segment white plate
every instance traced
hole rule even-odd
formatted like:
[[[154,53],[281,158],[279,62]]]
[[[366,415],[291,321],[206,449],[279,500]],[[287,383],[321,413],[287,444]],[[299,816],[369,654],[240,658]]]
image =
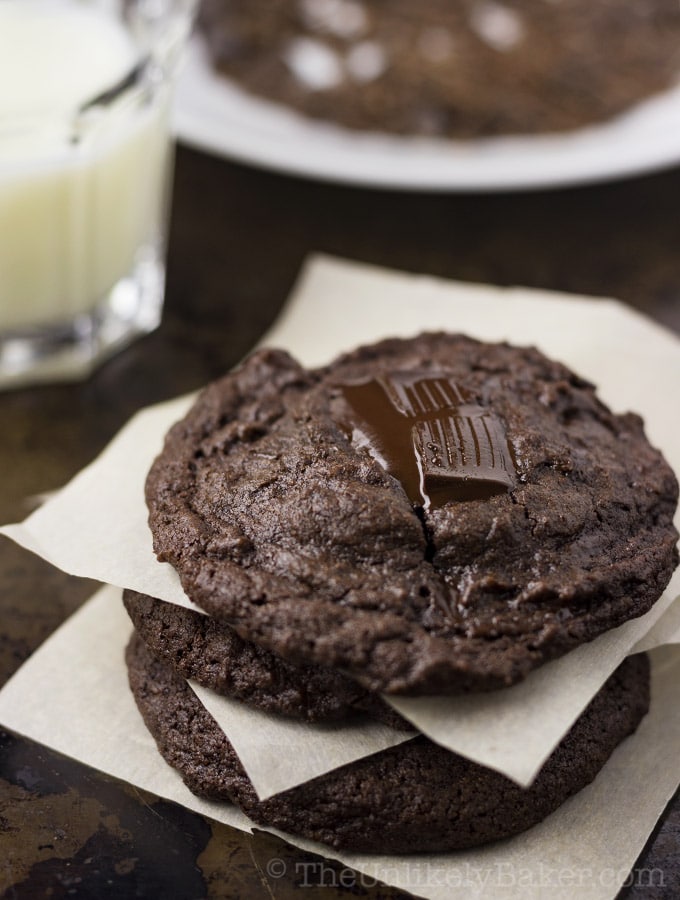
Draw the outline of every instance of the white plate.
[[[680,86],[637,106],[634,110],[606,124],[561,135],[508,137],[465,142],[440,139],[414,138],[353,131],[310,120],[279,105],[253,97],[213,71],[199,39],[192,40],[178,91],[174,123],[177,137],[185,143],[213,153],[290,174],[352,184],[410,190],[506,190],[573,185],[652,171],[680,161]]]

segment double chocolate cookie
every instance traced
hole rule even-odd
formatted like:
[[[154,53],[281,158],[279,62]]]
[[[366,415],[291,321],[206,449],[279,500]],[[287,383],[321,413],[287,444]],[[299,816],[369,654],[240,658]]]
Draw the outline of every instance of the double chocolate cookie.
[[[677,501],[677,482],[662,456],[647,443],[639,416],[613,414],[597,399],[593,386],[534,349],[482,343],[460,335],[425,334],[413,339],[384,341],[343,356],[325,368],[307,371],[283,351],[258,351],[239,368],[205,390],[187,416],[171,430],[147,480],[146,494],[157,557],[174,565],[190,598],[238,634],[295,666],[312,665],[343,672],[373,693],[440,694],[500,688],[518,681],[537,666],[649,609],[665,588],[677,560],[672,519]]]
[[[228,626],[208,616],[127,589],[123,595],[124,604],[139,636],[158,659],[171,666],[178,675],[264,711],[310,722],[340,722],[364,714],[400,730],[412,730],[412,726],[398,715],[379,695],[368,692],[356,682],[337,671],[309,665],[294,667],[261,647],[243,640]]]
[[[441,852],[473,846],[518,833],[546,817],[567,798],[591,781],[620,741],[634,731],[649,706],[648,664],[645,656],[631,657],[612,675],[545,764],[530,789],[522,789],[499,774],[457,756],[420,737],[348,765],[264,801],[260,801],[227,738],[175,669],[151,655],[143,641],[135,634],[127,650],[128,676],[138,707],[165,760],[179,771],[188,787],[199,796],[237,804],[255,823],[271,826],[339,848],[378,853]]]
[[[569,130],[608,119],[653,94],[674,85],[680,71],[680,8],[675,0],[596,0],[455,0],[385,0],[369,2],[362,0],[202,0],[198,21],[215,67],[252,93],[273,99],[315,118],[329,120],[356,129],[462,138]]]

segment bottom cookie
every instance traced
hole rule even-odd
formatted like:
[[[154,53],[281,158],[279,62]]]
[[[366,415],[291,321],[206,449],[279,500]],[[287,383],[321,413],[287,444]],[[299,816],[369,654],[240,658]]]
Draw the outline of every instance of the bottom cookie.
[[[358,761],[261,802],[226,736],[182,678],[167,664],[156,659],[135,633],[126,651],[130,685],[139,709],[165,760],[179,772],[190,790],[201,797],[235,803],[257,824],[273,827],[329,845],[334,848],[374,853],[442,852],[475,846],[519,833],[545,818],[570,796],[592,781],[618,744],[636,728],[649,706],[649,665],[646,656],[628,657],[609,679],[547,761],[531,787],[524,790],[500,774],[443,749],[422,736]]]

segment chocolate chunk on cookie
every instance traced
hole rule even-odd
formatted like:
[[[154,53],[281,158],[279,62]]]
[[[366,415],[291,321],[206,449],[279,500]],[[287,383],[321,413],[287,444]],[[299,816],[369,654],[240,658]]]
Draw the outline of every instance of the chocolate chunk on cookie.
[[[146,494],[156,555],[176,568],[188,597],[244,637],[297,666],[312,664],[340,670],[371,691],[417,695],[496,689],[517,682],[539,665],[648,610],[662,593],[678,560],[673,522],[678,483],[662,455],[648,444],[638,415],[615,415],[600,402],[592,385],[534,349],[483,343],[463,336],[439,333],[385,341],[348,353],[324,368],[307,371],[283,351],[262,350],[202,393],[191,410],[171,431],[147,478]]]
[[[189,789],[200,796],[237,804],[257,825],[270,826],[338,848],[375,853],[442,852],[470,847],[516,834],[539,822],[594,778],[618,744],[637,727],[649,704],[649,670],[646,656],[629,657],[609,679],[547,761],[531,787],[524,790],[500,774],[447,751],[421,736],[343,767],[261,802],[227,738],[175,669],[153,657],[139,636],[134,635],[127,649],[129,679],[137,705],[165,760],[178,770]]]
[[[357,683],[336,671],[313,666],[292,666],[265,649],[241,639],[228,625],[194,611],[126,589],[123,595],[124,604],[137,632],[154,655],[172,666],[177,673],[223,695],[232,697],[258,709],[311,722],[339,722],[364,714],[400,730],[413,730],[411,726],[378,695],[368,692]]]

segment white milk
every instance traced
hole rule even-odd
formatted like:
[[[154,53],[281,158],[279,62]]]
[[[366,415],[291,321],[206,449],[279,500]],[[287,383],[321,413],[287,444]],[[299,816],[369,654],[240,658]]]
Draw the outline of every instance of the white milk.
[[[87,6],[72,0],[0,0],[0,333],[65,322],[91,310],[133,266],[138,249],[157,240],[163,211],[167,155],[167,104],[164,99],[141,109],[121,102],[109,107],[97,107],[78,119],[78,108],[125,77],[138,61],[136,48],[122,24],[102,7]]]

